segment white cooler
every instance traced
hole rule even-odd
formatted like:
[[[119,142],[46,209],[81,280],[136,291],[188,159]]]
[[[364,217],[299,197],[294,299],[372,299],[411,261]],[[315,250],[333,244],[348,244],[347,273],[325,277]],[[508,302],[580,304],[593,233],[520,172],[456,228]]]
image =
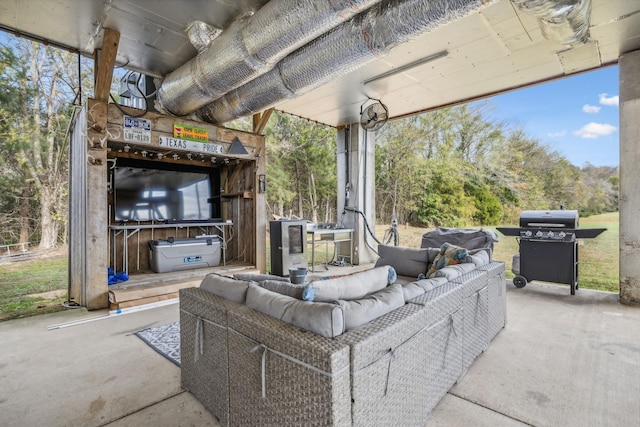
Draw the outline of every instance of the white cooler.
[[[220,262],[221,252],[221,244],[219,236],[207,236],[205,237],[180,239],[154,240],[149,241],[149,263],[152,270],[157,273],[185,270],[218,266]]]

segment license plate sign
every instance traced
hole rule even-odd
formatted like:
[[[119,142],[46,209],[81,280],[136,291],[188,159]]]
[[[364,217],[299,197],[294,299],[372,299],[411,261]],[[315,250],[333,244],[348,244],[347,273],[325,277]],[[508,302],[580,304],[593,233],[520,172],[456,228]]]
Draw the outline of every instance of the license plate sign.
[[[132,117],[126,115],[122,117],[124,121],[123,132],[123,137],[125,141],[136,143],[142,143],[147,144],[151,143],[151,124],[150,120]]]

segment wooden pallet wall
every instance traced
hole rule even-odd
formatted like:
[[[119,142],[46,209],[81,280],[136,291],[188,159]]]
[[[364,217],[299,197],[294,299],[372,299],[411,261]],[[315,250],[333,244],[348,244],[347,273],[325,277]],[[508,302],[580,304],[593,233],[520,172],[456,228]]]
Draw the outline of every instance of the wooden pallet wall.
[[[172,117],[153,112],[146,113],[142,118],[151,121],[150,142],[141,143],[125,140],[124,129],[125,113],[133,117],[141,111],[121,106],[122,111],[113,104],[109,104],[107,116],[107,156],[108,160],[131,159],[215,168],[219,170],[221,182],[222,221],[232,220],[234,226],[225,228],[227,238],[226,263],[237,262],[251,264],[264,272],[266,259],[260,245],[264,245],[264,239],[256,238],[257,233],[266,231],[266,219],[257,212],[265,212],[265,194],[255,191],[259,173],[264,173],[264,136],[223,128],[210,124]],[[194,237],[203,233],[196,225],[182,228],[144,229],[129,239],[128,252],[129,273],[149,272],[148,240],[156,239]],[[174,123],[207,129],[210,144],[215,145],[220,153],[204,153],[174,147],[170,148],[160,145],[160,136],[173,137]],[[116,271],[122,271],[123,238],[121,233],[114,240],[113,233],[109,229],[109,266],[116,266]],[[107,192],[110,224],[115,224],[112,193]],[[235,154],[229,153],[231,146],[239,141],[247,153]],[[210,226],[211,233],[216,235],[216,230]],[[116,249],[114,258],[114,244]]]

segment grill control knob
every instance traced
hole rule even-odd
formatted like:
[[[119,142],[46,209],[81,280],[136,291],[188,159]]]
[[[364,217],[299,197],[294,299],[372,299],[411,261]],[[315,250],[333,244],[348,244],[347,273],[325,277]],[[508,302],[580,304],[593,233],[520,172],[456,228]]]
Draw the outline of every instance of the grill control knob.
[[[537,231],[536,233],[536,237],[542,237],[543,235],[542,231]]]
[[[549,238],[553,238],[554,237],[554,233],[553,231],[549,231],[547,234],[547,235]]]
[[[565,238],[566,237],[566,233],[561,231],[559,234],[560,239],[561,238]]]
[[[530,230],[526,230],[524,233],[525,238],[526,237],[530,237],[532,236],[532,232]]]

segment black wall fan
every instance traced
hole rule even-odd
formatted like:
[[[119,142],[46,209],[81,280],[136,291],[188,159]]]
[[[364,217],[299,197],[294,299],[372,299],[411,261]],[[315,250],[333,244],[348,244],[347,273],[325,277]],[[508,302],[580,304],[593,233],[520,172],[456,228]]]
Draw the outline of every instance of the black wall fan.
[[[382,127],[387,121],[389,117],[388,109],[380,100],[370,99],[361,105],[360,119],[360,123],[363,129],[370,131],[376,131]],[[369,101],[375,101],[366,107],[363,106]]]

